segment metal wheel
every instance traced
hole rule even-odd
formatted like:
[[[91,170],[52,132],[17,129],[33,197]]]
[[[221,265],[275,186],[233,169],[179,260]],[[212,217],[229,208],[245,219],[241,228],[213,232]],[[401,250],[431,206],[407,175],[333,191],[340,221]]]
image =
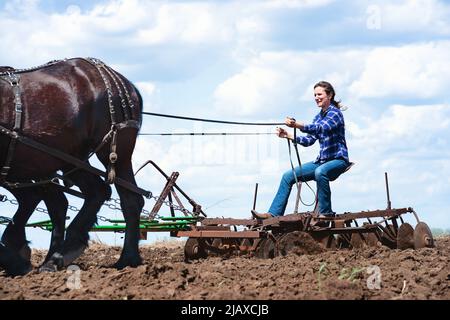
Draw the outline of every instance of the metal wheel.
[[[258,245],[255,250],[255,257],[262,259],[264,259],[263,254],[264,249],[264,245],[267,239],[261,239],[258,244]]]
[[[256,249],[255,254],[256,257],[264,259],[270,259],[274,258],[277,254],[276,245],[274,241],[270,238],[265,238],[260,241]]]
[[[361,235],[358,233],[353,233],[351,237],[351,241],[350,242],[352,247],[356,249],[357,249],[361,248],[365,246],[365,242]]]
[[[317,236],[313,234],[312,237],[325,248],[331,250],[335,250],[337,247],[337,243],[336,239],[333,235]]]
[[[379,242],[377,237],[374,233],[370,232],[368,233],[363,233],[362,235],[358,233],[354,233],[352,234],[350,243],[353,248],[374,247],[378,246]]]
[[[211,246],[217,248],[219,248],[220,247],[222,243],[222,239],[218,238],[214,238],[212,241]]]
[[[434,247],[434,242],[431,231],[427,224],[423,222],[419,222],[416,226],[414,232],[414,249],[418,249],[426,247],[430,247],[428,248]]]
[[[408,223],[404,223],[399,227],[397,237],[397,248],[401,250],[404,250],[410,248],[414,248],[414,230],[412,226]]]
[[[375,233],[371,232],[366,234],[365,233],[366,240],[366,244],[370,247],[377,247],[379,245],[379,241],[377,235]]]
[[[185,259],[188,260],[193,260],[197,259],[204,258],[208,255],[202,242],[202,241],[197,238],[188,238],[185,245],[184,250]]]

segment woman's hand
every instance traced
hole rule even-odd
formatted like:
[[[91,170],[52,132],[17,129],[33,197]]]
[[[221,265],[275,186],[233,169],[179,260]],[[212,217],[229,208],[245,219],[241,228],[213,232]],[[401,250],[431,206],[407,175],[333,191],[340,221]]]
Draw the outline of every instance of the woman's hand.
[[[301,130],[303,130],[304,126],[304,123],[302,122],[297,122],[294,118],[286,117],[285,120],[285,124],[289,127],[293,128],[297,128]]]
[[[291,136],[285,129],[281,128],[278,127],[277,129],[277,133],[278,137],[283,138],[293,139],[292,138]]]
[[[296,121],[295,119],[290,117],[286,117],[285,120],[285,124],[289,127],[293,128],[296,127]]]

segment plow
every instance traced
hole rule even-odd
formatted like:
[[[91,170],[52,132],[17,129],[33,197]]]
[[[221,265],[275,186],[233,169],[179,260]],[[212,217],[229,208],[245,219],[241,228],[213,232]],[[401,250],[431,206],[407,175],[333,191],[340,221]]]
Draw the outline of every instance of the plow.
[[[167,181],[159,196],[152,196],[156,202],[151,210],[141,216],[139,228],[141,239],[147,239],[148,232],[169,232],[172,237],[187,238],[184,248],[185,260],[191,260],[220,255],[250,255],[258,258],[269,259],[297,250],[308,253],[317,250],[358,249],[364,247],[386,246],[392,249],[418,249],[426,247],[434,247],[434,240],[430,229],[426,223],[420,220],[413,207],[391,208],[387,173],[385,173],[387,208],[383,209],[354,212],[346,212],[329,217],[321,217],[317,212],[311,211],[289,214],[268,219],[210,218],[203,212],[202,207],[187,195],[176,183],[180,173],[167,174],[151,160],[145,163],[141,169],[149,163],[160,172]],[[102,221],[108,222],[108,225],[96,225],[90,230],[94,232],[125,232],[125,220],[109,219],[102,217]],[[36,227],[51,231],[53,227],[50,220],[28,224],[27,227]],[[158,213],[164,203],[170,208],[170,215],[162,216]],[[412,215],[417,223],[415,227],[405,221],[404,216],[408,214]],[[186,208],[181,199],[188,201],[192,207],[191,211]],[[253,208],[255,209],[258,189],[256,185]]]

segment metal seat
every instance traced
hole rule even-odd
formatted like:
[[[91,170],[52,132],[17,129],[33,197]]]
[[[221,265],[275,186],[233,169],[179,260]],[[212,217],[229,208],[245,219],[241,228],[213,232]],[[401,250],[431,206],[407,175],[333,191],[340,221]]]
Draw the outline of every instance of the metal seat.
[[[351,169],[351,167],[355,165],[355,163],[354,162],[350,162],[348,167],[346,168],[344,172],[346,172]]]
[[[346,169],[344,171],[341,175],[346,172],[350,170],[352,166],[356,165],[355,164],[354,162],[350,162]],[[329,181],[335,181],[340,175],[339,176],[332,180]]]

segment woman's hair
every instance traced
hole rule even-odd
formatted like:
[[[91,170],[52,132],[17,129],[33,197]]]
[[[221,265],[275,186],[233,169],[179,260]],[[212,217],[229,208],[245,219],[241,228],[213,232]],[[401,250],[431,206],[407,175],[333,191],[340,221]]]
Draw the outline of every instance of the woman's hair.
[[[335,98],[335,91],[333,87],[329,82],[325,81],[320,81],[314,85],[314,89],[317,87],[323,87],[327,95],[331,95],[331,103],[340,109],[342,108],[344,110],[347,108],[341,104],[341,100],[336,101]]]

